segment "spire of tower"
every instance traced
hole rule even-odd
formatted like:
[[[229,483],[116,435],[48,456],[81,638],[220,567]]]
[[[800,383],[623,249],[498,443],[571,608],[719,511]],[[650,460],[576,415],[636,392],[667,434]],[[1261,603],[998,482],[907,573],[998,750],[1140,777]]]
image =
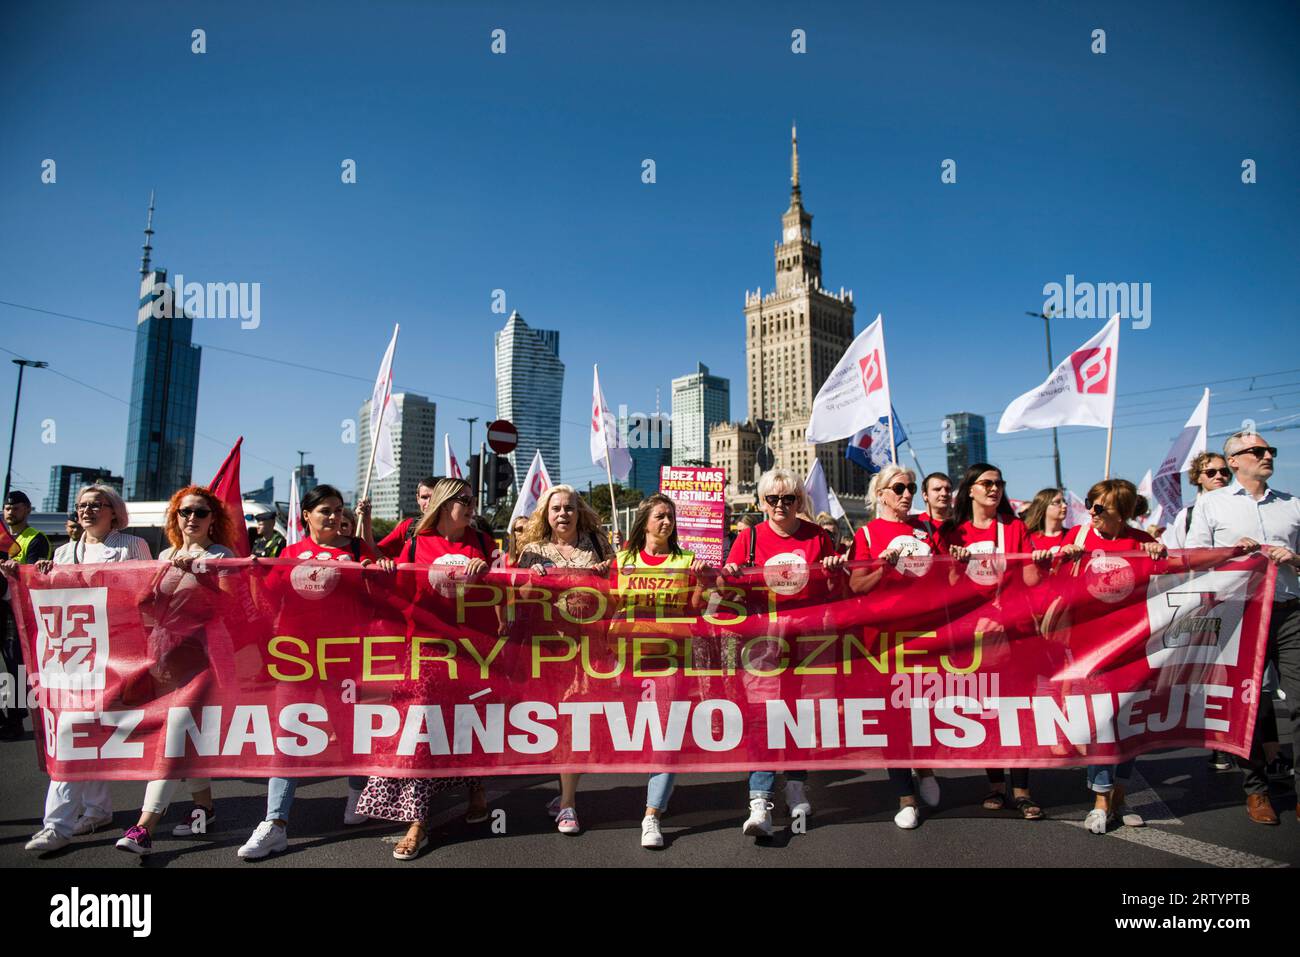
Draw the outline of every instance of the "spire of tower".
[[[797,148],[797,128],[792,120],[792,196],[797,198],[800,194],[799,173],[799,166]]]
[[[152,227],[152,218],[154,211],[154,191],[151,189],[151,194],[146,227],[144,231],[145,235],[141,267],[141,276],[147,276],[150,270],[152,245],[151,241],[154,231]]]

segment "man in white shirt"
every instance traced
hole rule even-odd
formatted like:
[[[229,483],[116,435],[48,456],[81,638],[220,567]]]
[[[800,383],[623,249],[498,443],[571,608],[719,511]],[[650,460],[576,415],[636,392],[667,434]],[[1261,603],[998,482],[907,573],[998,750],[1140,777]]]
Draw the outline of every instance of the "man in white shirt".
[[[1289,702],[1300,702],[1300,578],[1296,577],[1300,562],[1300,498],[1268,487],[1277,451],[1255,432],[1238,432],[1228,438],[1223,449],[1235,480],[1227,487],[1199,496],[1187,536],[1186,547],[1235,547],[1243,554],[1259,551],[1279,567],[1268,639],[1268,659],[1278,670],[1281,686]],[[1261,694],[1250,758],[1239,762],[1244,771],[1248,815],[1256,823],[1277,824],[1279,820],[1269,801],[1262,737],[1264,726],[1271,723],[1272,697]],[[1293,722],[1293,746],[1300,755],[1300,722]],[[1295,813],[1300,822],[1300,805]]]

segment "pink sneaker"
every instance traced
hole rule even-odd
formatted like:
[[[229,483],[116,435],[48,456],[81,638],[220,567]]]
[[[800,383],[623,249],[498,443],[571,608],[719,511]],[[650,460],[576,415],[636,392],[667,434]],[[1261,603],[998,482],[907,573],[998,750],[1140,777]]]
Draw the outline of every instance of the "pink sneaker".
[[[557,816],[556,821],[559,832],[568,835],[575,835],[581,830],[574,808],[562,808]]]

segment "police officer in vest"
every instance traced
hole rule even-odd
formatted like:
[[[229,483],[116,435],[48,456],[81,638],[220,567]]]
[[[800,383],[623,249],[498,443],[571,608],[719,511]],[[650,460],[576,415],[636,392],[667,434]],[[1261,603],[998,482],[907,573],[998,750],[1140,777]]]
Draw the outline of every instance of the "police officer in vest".
[[[0,563],[0,569],[7,573],[14,573],[18,564],[32,564],[52,557],[53,550],[47,537],[26,523],[32,509],[31,502],[24,492],[13,490],[6,497],[3,508],[4,521],[15,541],[10,547],[7,555]],[[8,704],[4,718],[0,723],[0,739],[11,740],[22,737],[25,709],[21,706],[26,690],[18,681],[18,667],[23,660],[18,641],[17,630],[8,604],[8,581],[0,577],[0,594],[6,599],[0,602],[0,646],[6,671],[12,676],[17,700]]]
[[[256,529],[256,538],[252,545],[252,552],[255,556],[265,558],[277,558],[286,545],[286,540],[275,528],[275,513],[269,510],[265,510],[253,516],[257,524]]]

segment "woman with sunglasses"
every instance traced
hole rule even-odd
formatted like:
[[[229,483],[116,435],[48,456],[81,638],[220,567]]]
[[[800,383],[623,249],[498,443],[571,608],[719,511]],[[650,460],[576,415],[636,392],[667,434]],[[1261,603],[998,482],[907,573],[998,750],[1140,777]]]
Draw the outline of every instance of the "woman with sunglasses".
[[[537,577],[545,577],[550,569],[567,573],[589,573],[603,578],[609,574],[614,552],[601,530],[599,516],[571,485],[554,485],[542,495],[520,538],[522,543],[517,565]],[[558,832],[571,836],[579,834],[580,825],[576,812],[576,793],[581,773],[561,773],[560,778],[561,793],[547,804],[546,812],[555,818]],[[563,623],[557,620],[548,627],[563,627]],[[574,637],[582,640],[584,636],[578,632]],[[521,597],[527,592],[525,588],[520,590]]]
[[[611,574],[615,607],[611,612],[610,639],[631,644],[638,635],[667,640],[690,638],[690,632],[680,621],[701,607],[707,564],[678,545],[675,502],[667,496],[656,492],[640,503],[629,532],[626,547],[617,553]],[[641,831],[641,847],[662,848],[664,843],[659,818],[665,812],[677,775],[668,771],[651,773]],[[656,701],[674,701],[680,693],[675,676],[656,679]],[[698,659],[693,666],[702,670],[711,667]],[[703,640],[692,648],[697,654],[702,651]]]
[[[855,566],[849,576],[849,588],[857,594],[874,594],[872,606],[892,612],[886,618],[902,612],[908,586],[929,573],[937,547],[935,532],[910,513],[917,486],[914,471],[891,463],[873,477],[868,489],[868,498],[876,517],[857,530],[851,555]],[[939,783],[930,769],[889,768],[886,772],[900,804],[894,819],[897,827],[914,830],[920,823],[916,792],[928,808],[938,807],[940,799]],[[925,611],[920,608],[909,608],[906,617],[913,621]],[[910,628],[925,628],[911,623]]]
[[[750,568],[760,569],[763,581],[777,607],[805,602],[816,596],[826,596],[827,586],[811,583],[810,567],[820,565],[829,571],[840,568],[845,560],[826,531],[798,516],[806,509],[806,496],[802,479],[785,469],[774,469],[762,474],[758,482],[758,499],[766,520],[742,532],[733,544],[722,570],[724,576],[733,577]],[[744,835],[767,837],[773,833],[771,813],[776,771],[752,771],[749,777],[749,815],[742,827]],[[785,798],[791,817],[811,816],[812,808],[805,791],[807,771],[786,771]],[[746,668],[744,678],[750,680],[750,671]]]
[[[1011,561],[1003,556],[1031,554],[1038,561],[1051,554],[1045,551],[1036,552],[1023,522],[1017,518],[1005,494],[1006,483],[999,468],[987,463],[975,463],[968,468],[955,496],[952,517],[941,527],[939,542],[941,550],[956,560],[950,575],[953,586],[965,578],[964,586],[980,596],[996,617],[980,616],[973,630],[985,636],[985,662],[991,661],[991,642],[999,640],[1004,651],[1011,646],[1006,623],[1033,621],[1026,594],[1014,588],[1006,589],[1014,575],[1020,575],[1026,586],[1035,586],[1040,578],[1035,561]],[[1039,820],[1045,816],[1030,794],[1027,768],[1015,768],[1011,770],[1012,802],[1024,820]],[[982,803],[986,810],[1003,810],[1008,804],[1003,769],[987,770],[991,790]],[[1009,596],[1017,596],[1025,605],[1019,608],[1017,599]]]
[[[1073,537],[1083,556],[1075,561],[1070,573],[1077,586],[1071,604],[1074,614],[1088,614],[1088,605],[1094,606],[1094,615],[1102,615],[1109,606],[1122,601],[1138,590],[1145,594],[1147,578],[1160,568],[1132,557],[1132,553],[1143,552],[1152,561],[1164,558],[1168,550],[1146,532],[1128,525],[1137,512],[1139,496],[1133,483],[1119,478],[1097,482],[1088,492],[1085,504],[1091,514],[1090,524],[1080,527]],[[1115,765],[1092,765],[1087,768],[1088,785],[1094,796],[1094,807],[1085,818],[1085,827],[1092,833],[1105,835],[1108,825],[1120,821],[1127,826],[1142,826],[1142,818],[1124,808],[1124,793],[1134,765],[1133,759]]]
[[[170,500],[164,527],[170,544],[158,557],[168,565],[155,588],[167,611],[152,633],[170,648],[157,649],[158,665],[164,665],[169,651],[178,647],[195,624],[210,618],[212,602],[208,590],[219,586],[214,577],[195,569],[195,560],[233,558],[234,527],[220,500],[206,487],[191,485],[177,491]],[[143,856],[152,852],[152,831],[165,814],[181,779],[151,781],[147,785],[140,816],[115,845],[118,849]],[[194,807],[184,821],[173,828],[173,836],[186,837],[211,831],[215,820],[215,808],[209,779],[188,779]],[[207,661],[220,660],[220,654],[200,631]],[[227,659],[225,673],[233,667],[233,649],[227,645],[223,650]]]
[[[441,478],[433,486],[428,504],[403,553],[401,561],[431,566],[430,583],[442,570],[448,574],[445,580],[477,581],[487,572],[492,548],[491,541],[472,527],[475,505],[470,484],[458,478]],[[471,798],[466,823],[481,823],[489,818],[485,791],[479,779],[460,776],[440,777],[393,777],[371,776],[366,780],[355,809],[361,817],[407,823],[407,832],[391,853],[396,860],[413,861],[428,843],[428,821],[434,796],[457,787],[468,787]],[[392,703],[400,705],[402,698],[425,698],[430,690],[428,682],[395,689]],[[496,622],[483,619],[470,622],[475,631],[496,634]]]
[[[153,560],[147,544],[143,539],[123,532],[129,523],[127,508],[117,491],[106,485],[96,484],[83,487],[77,494],[75,509],[81,529],[80,537],[59,547],[51,560],[39,561],[35,567],[43,574],[49,575],[55,566],[89,565],[112,562]],[[52,780],[48,787],[43,826],[26,845],[27,850],[39,854],[51,853],[68,845],[72,837],[86,835],[112,822],[112,807],[108,781],[61,782]],[[55,577],[71,586],[77,582],[77,577],[60,575]]]
[[[1204,494],[1230,485],[1233,476],[1223,455],[1215,452],[1202,452],[1193,458],[1187,472],[1188,483],[1196,489],[1196,497],[1192,504],[1182,508],[1169,523],[1161,537],[1162,542],[1168,549],[1181,549],[1185,547],[1195,508]]]
[[[306,537],[294,544],[285,546],[278,561],[357,562],[363,566],[376,564],[390,572],[396,567],[390,559],[380,557],[362,540],[341,535],[342,520],[346,512],[342,494],[336,487],[322,484],[308,491],[301,500],[301,521]],[[287,850],[287,820],[295,798],[297,778],[271,777],[268,781],[267,815],[236,853],[243,860],[256,860]],[[349,793],[344,812],[344,824],[364,823],[365,817],[357,815],[355,808],[366,780],[364,776],[348,776]],[[329,606],[317,600],[303,605],[304,614],[325,615]],[[294,588],[287,588],[284,594],[293,596]],[[293,582],[291,570],[286,577]],[[296,596],[285,600],[296,601]]]

